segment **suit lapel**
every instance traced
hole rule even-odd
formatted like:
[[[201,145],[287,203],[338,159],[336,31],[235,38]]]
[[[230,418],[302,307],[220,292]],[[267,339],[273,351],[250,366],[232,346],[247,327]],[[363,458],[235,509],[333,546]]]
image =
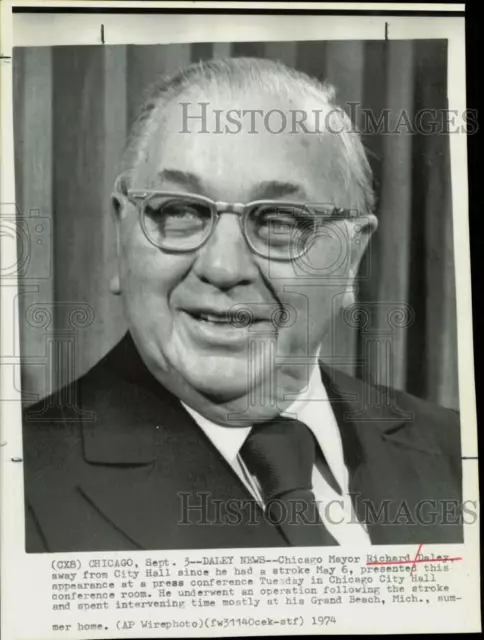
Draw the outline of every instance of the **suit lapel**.
[[[419,424],[418,417],[400,407],[392,390],[376,388],[340,373],[323,368],[322,375],[342,434],[345,462],[350,472],[350,491],[355,512],[359,520],[367,524],[368,533],[373,544],[417,544],[455,541],[456,532],[455,528],[440,524],[434,514],[441,501],[458,498],[455,487],[446,479],[450,477],[448,463],[432,442],[427,439],[428,429],[425,424]]]
[[[266,522],[262,512],[231,467],[208,439],[179,401],[158,383],[140,363],[132,343],[126,339],[112,356],[106,366],[116,372],[116,384],[100,385],[95,379],[87,395],[94,406],[83,404],[83,409],[96,413],[97,421],[83,424],[83,449],[87,470],[79,484],[79,492],[103,517],[105,521],[122,533],[138,548],[212,548],[285,546],[286,542],[277,529]]]
[[[232,469],[175,397],[154,379],[143,364],[129,335],[103,360],[86,383],[78,400],[82,409],[96,419],[82,422],[82,435],[84,464],[79,475],[76,497],[97,514],[98,528],[112,531],[93,544],[93,548],[141,548],[148,549],[258,547],[287,545],[279,531],[265,521],[251,496]],[[451,541],[451,530],[414,521],[421,499],[449,498],[453,489],[438,480],[448,477],[448,470],[441,454],[426,442],[412,415],[401,411],[392,398],[357,380],[323,367],[322,377],[341,431],[345,462],[350,472],[350,490],[355,511],[360,521],[367,522],[370,539],[375,544]],[[87,539],[88,519],[84,517],[79,529]],[[222,510],[229,504],[232,509],[230,513]]]

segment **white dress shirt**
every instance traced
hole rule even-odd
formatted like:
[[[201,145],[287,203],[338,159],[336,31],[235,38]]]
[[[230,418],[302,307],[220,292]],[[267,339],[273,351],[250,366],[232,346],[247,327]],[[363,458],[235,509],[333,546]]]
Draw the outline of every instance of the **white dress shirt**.
[[[370,539],[363,525],[357,522],[349,494],[349,477],[348,470],[344,462],[342,442],[339,428],[322,381],[319,366],[314,366],[308,386],[281,416],[294,418],[302,422],[310,429],[326,459],[332,473],[342,492],[342,496],[331,487],[318,469],[321,453],[317,452],[312,477],[314,495],[319,505],[320,516],[327,528],[340,545],[371,545]],[[251,475],[243,461],[239,452],[253,427],[228,427],[216,424],[208,420],[183,403],[182,403],[219,452],[231,466],[242,482],[263,508],[264,504],[257,478]]]

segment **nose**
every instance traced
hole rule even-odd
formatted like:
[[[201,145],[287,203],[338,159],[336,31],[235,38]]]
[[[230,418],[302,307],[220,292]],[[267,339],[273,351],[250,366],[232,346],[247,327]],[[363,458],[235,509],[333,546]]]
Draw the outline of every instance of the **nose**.
[[[237,215],[226,213],[219,217],[211,236],[205,245],[200,249],[193,268],[199,279],[220,289],[226,290],[241,284],[249,284],[257,278],[258,270],[253,254],[244,238]]]

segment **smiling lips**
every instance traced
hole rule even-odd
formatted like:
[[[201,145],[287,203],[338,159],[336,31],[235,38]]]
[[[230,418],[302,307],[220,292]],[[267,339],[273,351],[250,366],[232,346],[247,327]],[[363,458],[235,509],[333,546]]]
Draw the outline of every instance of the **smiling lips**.
[[[242,348],[246,349],[247,344],[254,336],[250,328],[255,326],[259,328],[267,325],[266,330],[272,333],[274,328],[271,322],[260,315],[256,316],[247,308],[234,309],[222,311],[204,308],[184,309],[181,316],[185,318],[184,325],[192,339],[198,344],[207,346],[214,349],[220,348],[238,350]]]
[[[228,325],[237,328],[258,322],[269,321],[269,319],[254,315],[250,309],[240,308],[239,309],[223,311],[208,309],[187,309],[186,312],[195,319],[202,322],[215,325],[227,326]]]
[[[229,313],[219,315],[210,313],[198,313],[198,319],[207,322],[218,324],[231,324],[231,318],[229,317]]]
[[[271,317],[265,317],[260,312],[256,314],[251,306],[244,307],[239,303],[237,306],[223,310],[205,307],[195,307],[183,310],[194,319],[207,324],[227,327],[228,326],[239,329],[261,322],[271,322]]]

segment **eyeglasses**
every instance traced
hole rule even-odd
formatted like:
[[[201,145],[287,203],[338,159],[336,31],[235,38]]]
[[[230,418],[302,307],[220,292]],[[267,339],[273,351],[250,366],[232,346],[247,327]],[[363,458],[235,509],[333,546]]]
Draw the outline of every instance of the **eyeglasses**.
[[[330,205],[308,205],[300,203],[263,200],[256,201],[246,204],[222,202],[215,202],[205,196],[174,192],[143,190],[128,190],[127,195],[129,200],[138,207],[141,227],[148,241],[165,252],[182,253],[198,250],[209,239],[221,214],[225,213],[239,216],[242,232],[248,245],[258,255],[273,260],[293,260],[305,254],[316,236],[318,228],[330,220],[354,217],[356,213],[352,210],[338,209]]]

